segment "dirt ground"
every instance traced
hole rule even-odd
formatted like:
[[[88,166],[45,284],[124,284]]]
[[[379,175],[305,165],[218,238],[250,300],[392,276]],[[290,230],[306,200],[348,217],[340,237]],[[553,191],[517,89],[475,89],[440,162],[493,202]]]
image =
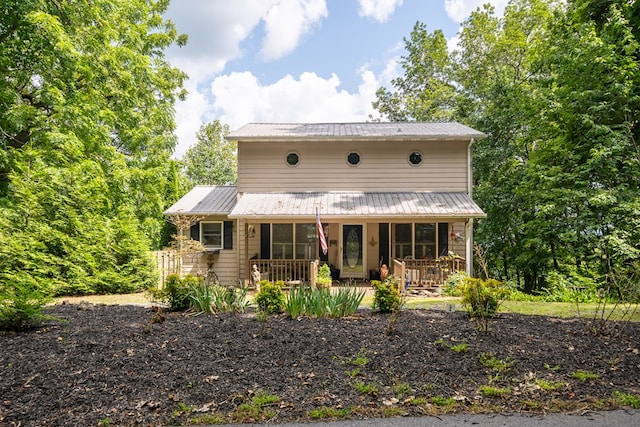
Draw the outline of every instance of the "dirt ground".
[[[398,318],[365,310],[348,319],[292,319],[282,316],[262,318],[254,313],[189,316],[179,313],[157,314],[153,307],[64,304],[47,309],[59,319],[27,332],[0,334],[0,426],[145,426],[257,422],[281,423],[342,418],[362,418],[466,412],[511,412],[542,413],[559,411],[576,413],[640,405],[640,323],[617,323],[610,333],[600,337],[589,333],[583,320],[502,314],[491,325],[490,334],[479,333],[465,313],[434,310],[403,310]]]

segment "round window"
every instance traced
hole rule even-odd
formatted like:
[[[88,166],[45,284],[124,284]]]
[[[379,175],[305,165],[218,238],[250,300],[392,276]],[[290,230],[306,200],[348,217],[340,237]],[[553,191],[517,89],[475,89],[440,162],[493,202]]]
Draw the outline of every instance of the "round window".
[[[359,164],[360,162],[360,155],[356,152],[350,152],[347,156],[347,161],[350,165],[355,166]]]
[[[409,160],[410,164],[416,166],[422,163],[422,155],[420,152],[414,151],[416,152],[412,152],[409,156]]]
[[[286,159],[286,163],[290,166],[296,166],[299,162],[299,156],[298,154],[294,152],[291,152],[287,154]]]

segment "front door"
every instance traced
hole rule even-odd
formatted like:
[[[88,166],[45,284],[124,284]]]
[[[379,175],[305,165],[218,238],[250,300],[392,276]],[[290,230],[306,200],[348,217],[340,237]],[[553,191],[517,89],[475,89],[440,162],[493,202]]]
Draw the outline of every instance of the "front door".
[[[363,224],[344,224],[342,227],[342,254],[341,277],[350,278],[365,278],[364,264],[363,259],[364,259],[363,228]]]

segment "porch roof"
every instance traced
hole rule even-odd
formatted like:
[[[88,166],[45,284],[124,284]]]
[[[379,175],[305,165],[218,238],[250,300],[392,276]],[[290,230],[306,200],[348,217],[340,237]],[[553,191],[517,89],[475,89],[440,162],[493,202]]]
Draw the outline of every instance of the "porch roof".
[[[391,217],[414,218],[482,218],[487,216],[468,194],[460,192],[275,192],[271,193],[244,193],[228,216],[232,218],[268,218],[272,219],[315,218],[317,208],[322,220],[331,219],[361,217],[383,219]]]
[[[166,215],[180,214],[191,215],[227,215],[232,211],[237,199],[237,186],[196,186],[163,213]]]

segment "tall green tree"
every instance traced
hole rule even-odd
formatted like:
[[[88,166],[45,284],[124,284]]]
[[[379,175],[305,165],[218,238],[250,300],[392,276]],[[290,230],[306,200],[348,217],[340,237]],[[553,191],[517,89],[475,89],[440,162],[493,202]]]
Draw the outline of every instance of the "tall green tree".
[[[218,120],[214,121],[201,126],[197,134],[197,143],[189,148],[182,159],[186,175],[194,185],[214,185],[235,184],[237,180],[237,143],[225,140],[225,136],[229,134],[229,125],[221,124]]]
[[[162,214],[175,176],[171,174],[171,153],[175,145],[173,107],[174,100],[183,95],[182,84],[185,75],[164,60],[163,50],[172,44],[186,41],[162,15],[168,6],[166,0],[69,0],[64,2],[37,0],[6,0],[0,20],[0,135],[0,260],[0,286],[11,286],[18,274],[34,285],[51,288],[53,292],[88,292],[127,291],[151,284],[153,279],[149,249],[163,227]]]
[[[437,30],[429,34],[425,23],[417,22],[414,27],[408,39],[404,38],[407,56],[402,56],[400,62],[405,74],[392,80],[393,91],[383,87],[376,92],[377,100],[372,104],[386,119],[393,121],[404,121],[408,120],[423,121],[438,121],[449,120],[455,116],[456,99],[456,91],[451,74],[452,62],[447,50],[447,43],[442,30]]]
[[[539,85],[547,107],[538,128],[545,137],[531,162],[531,185],[539,189],[541,207],[551,215],[550,221],[563,224],[562,231],[558,234],[565,249],[563,263],[565,267],[570,266],[580,275],[596,276],[602,282],[607,278],[637,267],[640,259],[640,151],[637,118],[640,113],[640,45],[637,16],[638,7],[634,2],[578,0],[571,3],[567,15],[556,20],[547,43],[540,46],[546,55],[540,57],[541,66],[546,72]]]
[[[531,131],[538,119],[537,81],[538,73],[535,64],[537,54],[536,45],[546,38],[546,29],[552,22],[552,2],[543,0],[515,0],[508,4],[502,17],[496,16],[494,9],[488,5],[472,13],[462,26],[458,50],[454,54],[456,66],[456,77],[466,115],[462,120],[486,132],[490,136],[474,144],[474,197],[487,213],[487,218],[479,222],[476,236],[486,249],[494,274],[505,279],[512,279],[528,290],[539,288],[548,269],[553,250],[553,240],[539,228],[534,220],[537,209],[537,196],[534,192],[521,190],[528,172],[530,159],[537,143],[537,136]]]
[[[455,112],[452,117],[484,131],[490,136],[475,143],[474,160],[475,198],[488,214],[487,219],[480,221],[476,236],[486,248],[493,274],[513,280],[526,290],[533,291],[548,285],[550,275],[603,284],[610,275],[634,267],[640,259],[638,188],[640,181],[637,116],[639,95],[638,4],[622,0],[576,0],[567,2],[547,0],[511,0],[501,18],[488,6],[477,9],[462,25],[457,52],[449,53],[447,80],[455,90],[455,106],[442,109],[443,113]],[[394,81],[394,91],[380,89],[376,107],[391,119],[431,119],[438,115],[419,116],[409,103],[385,101],[404,98],[407,86],[423,91],[413,97],[430,97],[435,105],[440,98],[437,91],[427,90],[428,78],[415,71],[423,60],[410,54],[402,65],[406,75]],[[423,27],[416,26],[407,45],[408,52],[415,48],[415,41],[424,37]],[[430,56],[432,49],[425,46],[423,53]]]

